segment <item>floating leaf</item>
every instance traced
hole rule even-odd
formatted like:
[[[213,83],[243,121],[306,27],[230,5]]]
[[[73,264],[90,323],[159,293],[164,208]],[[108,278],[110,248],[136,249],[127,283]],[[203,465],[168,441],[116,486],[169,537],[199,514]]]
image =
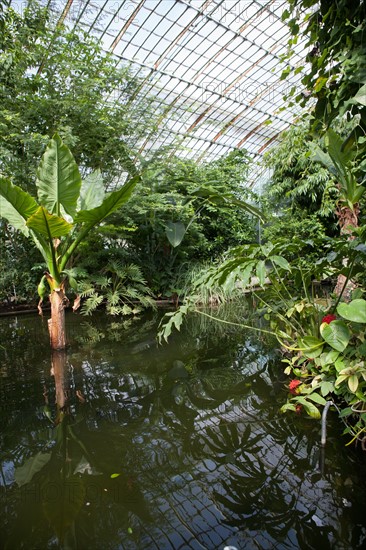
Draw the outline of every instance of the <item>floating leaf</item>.
[[[337,313],[342,317],[347,320],[354,322],[362,323],[366,323],[366,300],[362,299],[354,299],[349,304],[345,303],[339,304],[337,308]]]
[[[341,352],[346,348],[350,339],[351,335],[349,330],[346,324],[342,321],[337,320],[329,324],[323,322],[320,327],[320,331],[321,335],[326,342],[334,349]]]
[[[110,478],[113,479],[118,477],[122,474],[120,473],[114,473],[112,474],[111,474]]]

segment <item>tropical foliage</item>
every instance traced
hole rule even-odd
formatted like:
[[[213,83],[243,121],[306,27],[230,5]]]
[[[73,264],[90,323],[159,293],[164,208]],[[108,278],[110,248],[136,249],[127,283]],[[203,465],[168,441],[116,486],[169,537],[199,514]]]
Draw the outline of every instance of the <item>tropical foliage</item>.
[[[42,303],[48,288],[51,304],[51,317],[49,325],[52,349],[62,349],[66,346],[64,309],[67,302],[65,293],[67,281],[71,286],[75,286],[75,280],[66,269],[76,249],[90,231],[116,209],[121,207],[129,198],[139,178],[135,176],[127,181],[120,189],[105,195],[103,182],[99,171],[82,180],[76,163],[71,153],[56,133],[48,144],[37,171],[36,185],[38,193],[38,202],[28,193],[12,183],[8,178],[0,177],[0,213],[13,227],[32,239],[42,255],[47,268],[38,286],[38,292]]]

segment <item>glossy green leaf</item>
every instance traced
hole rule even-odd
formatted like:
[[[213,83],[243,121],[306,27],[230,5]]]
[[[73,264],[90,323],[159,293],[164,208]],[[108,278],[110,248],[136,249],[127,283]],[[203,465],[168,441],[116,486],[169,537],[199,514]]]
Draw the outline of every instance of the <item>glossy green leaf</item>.
[[[38,190],[38,197],[41,204],[51,213],[60,215],[60,204],[69,215],[74,216],[76,211],[81,185],[81,177],[76,163],[68,147],[64,144],[59,136],[55,134],[48,144],[37,171],[37,179],[36,183]]]
[[[359,383],[358,377],[357,377],[356,373],[348,378],[348,385],[351,392],[355,393],[357,390]]]
[[[100,170],[96,170],[96,171],[87,176],[82,182],[80,192],[80,210],[89,210],[97,207],[101,205],[104,199],[105,195],[105,190],[102,176]]]
[[[307,401],[305,398],[301,397],[296,397],[295,401],[303,406],[307,414],[313,418],[318,419],[321,417],[320,412],[316,406],[311,402]]]
[[[178,246],[182,241],[186,232],[186,226],[181,222],[167,222],[165,232],[168,239],[170,243],[174,248]]]
[[[50,239],[67,235],[71,230],[73,226],[63,218],[47,212],[42,205],[27,221],[26,225],[31,229],[40,234]]]
[[[319,404],[324,406],[326,404],[326,400],[322,396],[315,392],[307,395],[307,399],[309,399],[315,403]]]
[[[341,352],[346,348],[350,339],[351,335],[349,330],[346,324],[343,321],[337,320],[328,324],[323,322],[320,327],[320,331],[321,335],[326,342],[334,349]]]
[[[38,452],[37,454],[31,457],[21,466],[16,468],[14,477],[16,482],[18,486],[22,486],[28,483],[32,480],[34,475],[42,469],[49,461],[51,457],[51,453],[46,453]]]
[[[135,176],[129,180],[118,190],[111,193],[106,197],[101,205],[89,210],[82,210],[77,213],[74,219],[74,223],[85,223],[92,227],[100,222],[128,201],[136,185],[140,180],[140,176]]]
[[[0,216],[4,218],[16,229],[20,230],[25,236],[29,237],[29,231],[26,225],[27,219],[35,213],[38,207],[38,205],[34,198],[19,187],[11,183],[9,179],[0,176]]]
[[[366,300],[362,299],[356,299],[348,303],[340,303],[337,308],[337,313],[342,317],[347,320],[360,323],[366,323]]]

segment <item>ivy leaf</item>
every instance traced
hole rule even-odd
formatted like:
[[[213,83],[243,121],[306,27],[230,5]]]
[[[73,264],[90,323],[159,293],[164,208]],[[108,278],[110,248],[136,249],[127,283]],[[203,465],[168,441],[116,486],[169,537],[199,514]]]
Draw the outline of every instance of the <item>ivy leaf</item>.
[[[331,324],[322,323],[320,327],[320,331],[321,335],[326,342],[334,349],[341,352],[346,348],[350,339],[351,334],[346,324],[343,321],[337,320],[330,323]]]

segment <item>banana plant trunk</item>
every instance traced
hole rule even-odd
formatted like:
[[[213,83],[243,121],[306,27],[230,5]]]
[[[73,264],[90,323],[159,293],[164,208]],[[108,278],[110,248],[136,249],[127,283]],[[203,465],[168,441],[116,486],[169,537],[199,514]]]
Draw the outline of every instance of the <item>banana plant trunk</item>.
[[[65,349],[67,344],[66,338],[65,319],[65,307],[68,303],[68,300],[65,294],[63,285],[61,283],[60,287],[52,290],[50,295],[51,311],[51,317],[48,321],[48,326],[50,338],[51,349],[57,351]]]
[[[336,212],[339,222],[341,235],[346,235],[349,241],[354,240],[353,230],[358,227],[358,218],[360,211],[358,204],[354,204],[352,209],[346,205],[339,206]],[[334,291],[337,296],[343,295],[344,301],[349,301],[351,297],[351,292],[355,289],[356,285],[354,281],[342,274],[339,273]],[[348,258],[343,258],[343,266],[348,267]]]

